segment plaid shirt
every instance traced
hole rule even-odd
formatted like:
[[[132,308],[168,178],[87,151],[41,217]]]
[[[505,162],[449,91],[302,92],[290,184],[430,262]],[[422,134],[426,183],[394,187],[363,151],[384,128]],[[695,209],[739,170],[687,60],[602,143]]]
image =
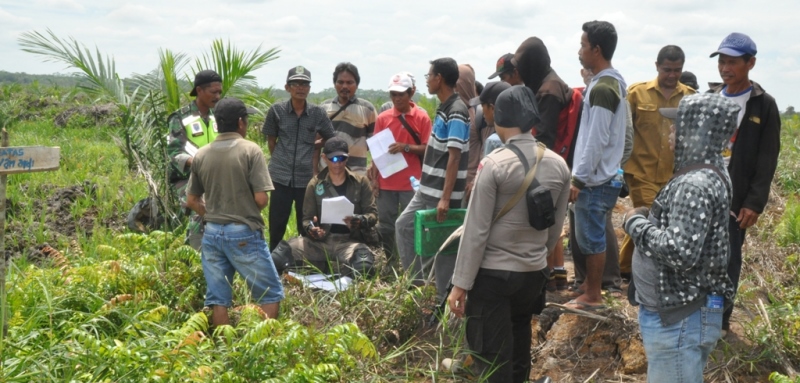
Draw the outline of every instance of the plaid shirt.
[[[299,116],[294,112],[290,99],[288,101],[274,104],[269,110],[261,132],[267,137],[273,136],[277,138],[275,149],[271,156],[269,164],[269,170],[273,183],[296,188],[305,188],[313,177],[312,156],[317,132],[325,139],[332,138],[335,134],[332,124],[324,110],[318,106],[307,103],[304,112]]]

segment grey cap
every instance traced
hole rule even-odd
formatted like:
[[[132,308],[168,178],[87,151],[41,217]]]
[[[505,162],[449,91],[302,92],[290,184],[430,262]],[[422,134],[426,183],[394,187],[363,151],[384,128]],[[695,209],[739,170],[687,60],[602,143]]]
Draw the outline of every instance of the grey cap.
[[[288,71],[286,83],[297,80],[300,81],[306,81],[311,82],[311,74],[309,70],[302,66],[297,66],[292,68]]]
[[[495,125],[500,127],[511,128],[519,128],[524,132],[531,130],[533,126],[541,121],[534,92],[525,86],[521,85],[516,85],[505,90],[500,93],[495,102]]]

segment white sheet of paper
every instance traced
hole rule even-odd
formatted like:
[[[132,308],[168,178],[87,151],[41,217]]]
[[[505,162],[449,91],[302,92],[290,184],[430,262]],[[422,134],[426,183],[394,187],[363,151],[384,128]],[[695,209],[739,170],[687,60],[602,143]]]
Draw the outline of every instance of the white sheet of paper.
[[[296,279],[300,280],[304,286],[310,287],[332,292],[335,291],[343,291],[350,287],[353,283],[353,279],[346,276],[335,279],[335,275],[316,274],[306,275],[298,274],[290,271],[288,274]]]
[[[348,216],[352,216],[354,213],[354,205],[344,196],[338,196],[340,197],[326,198],[322,200],[320,224],[344,224],[343,219]]]
[[[377,167],[382,177],[386,178],[408,167],[405,157],[401,153],[389,154],[389,146],[396,142],[392,133],[389,129],[385,129],[380,132],[367,139],[367,143],[372,156],[372,160]]]

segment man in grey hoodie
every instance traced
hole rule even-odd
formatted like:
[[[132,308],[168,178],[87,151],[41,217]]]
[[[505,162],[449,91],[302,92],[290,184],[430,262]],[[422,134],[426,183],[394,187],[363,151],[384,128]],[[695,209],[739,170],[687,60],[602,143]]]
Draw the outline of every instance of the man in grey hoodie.
[[[666,117],[675,118],[676,134],[673,175],[664,188],[659,191],[651,207],[639,207],[628,211],[623,219],[625,229],[635,244],[632,265],[636,301],[639,305],[639,323],[648,364],[648,382],[703,382],[703,368],[721,333],[724,306],[732,304],[734,289],[727,272],[729,243],[727,226],[732,194],[730,178],[724,168],[722,153],[737,126],[737,117],[740,107],[734,102],[719,95],[706,93],[683,97],[675,114],[663,113]]]
[[[617,45],[617,34],[613,24],[603,21],[591,21],[583,24],[579,60],[584,67],[596,74],[587,87],[577,141],[575,146],[570,193],[570,202],[574,203],[576,223],[575,228],[578,245],[586,257],[587,276],[579,289],[584,292],[566,305],[574,308],[588,310],[603,308],[601,292],[601,287],[606,255],[606,214],[614,207],[622,185],[622,176],[619,170],[625,144],[627,111],[626,106],[627,85],[619,72],[610,63]]]

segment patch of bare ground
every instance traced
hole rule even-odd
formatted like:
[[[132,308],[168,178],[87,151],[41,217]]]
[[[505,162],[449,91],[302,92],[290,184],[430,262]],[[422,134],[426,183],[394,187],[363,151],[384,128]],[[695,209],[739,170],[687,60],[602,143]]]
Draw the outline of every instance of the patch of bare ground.
[[[532,369],[531,381],[548,375],[554,382],[646,382],[647,362],[638,326],[637,315],[638,309],[627,302],[627,284],[623,284],[623,298],[605,295],[607,309],[591,313],[608,318],[603,321],[574,314],[550,306],[532,321],[533,337]],[[705,377],[705,382],[766,382],[771,371],[782,371],[779,365],[764,358],[763,351],[750,342],[746,335],[748,328],[759,314],[753,305],[760,299],[767,303],[769,289],[779,280],[787,281],[775,274],[791,250],[778,248],[770,236],[752,229],[748,236],[742,273],[743,280],[732,321],[731,329],[725,338],[719,341],[709,360]],[[783,201],[771,201],[758,226],[772,228],[784,207]],[[631,207],[630,199],[620,199],[614,210],[613,221],[620,245],[625,232],[620,228],[622,215]],[[563,303],[571,299],[569,290],[548,294],[548,302]],[[574,276],[574,266],[567,246],[565,246],[565,264],[571,280]]]
[[[98,225],[116,230],[123,230],[124,218],[115,210],[114,216],[100,219],[97,206],[93,204],[89,206],[80,213],[76,213],[75,205],[81,199],[93,199],[97,188],[96,184],[86,181],[80,184],[66,187],[57,187],[50,185],[45,185],[35,193],[48,196],[43,199],[34,200],[31,206],[26,206],[7,199],[7,225],[5,231],[5,257],[20,256],[26,256],[33,262],[41,262],[41,258],[38,249],[49,243],[56,243],[61,239],[76,240],[79,234],[90,238]],[[23,192],[35,192],[27,190],[23,185]]]

